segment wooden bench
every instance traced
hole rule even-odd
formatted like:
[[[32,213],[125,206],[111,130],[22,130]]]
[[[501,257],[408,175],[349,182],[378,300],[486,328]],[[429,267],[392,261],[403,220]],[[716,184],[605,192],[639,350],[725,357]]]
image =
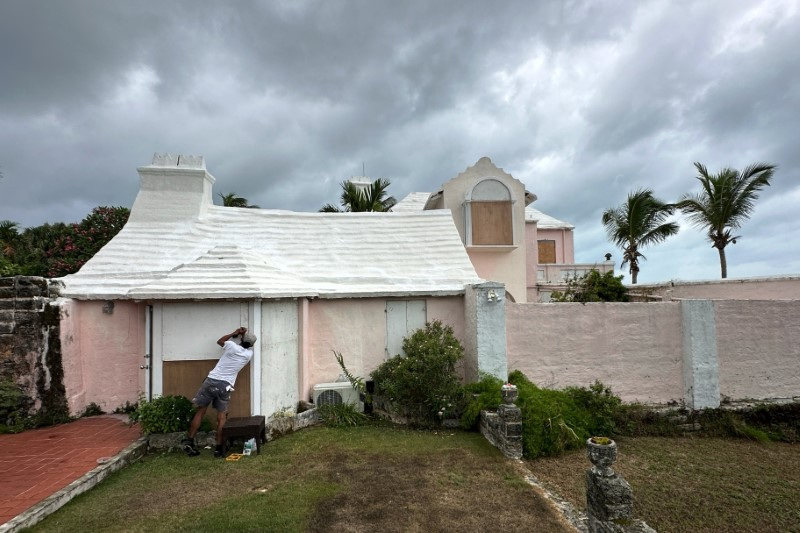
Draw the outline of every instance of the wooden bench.
[[[260,454],[261,443],[266,443],[265,416],[253,416],[249,417],[245,417],[229,418],[222,429],[222,440],[225,453],[229,446],[230,441],[236,438],[243,438],[245,441],[251,438],[255,439],[257,447],[257,453]]]

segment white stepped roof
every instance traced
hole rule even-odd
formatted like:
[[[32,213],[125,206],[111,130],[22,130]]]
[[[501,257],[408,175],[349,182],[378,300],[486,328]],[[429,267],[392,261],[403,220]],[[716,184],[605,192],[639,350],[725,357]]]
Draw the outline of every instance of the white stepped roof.
[[[542,229],[574,229],[574,225],[557,219],[546,214],[530,206],[525,207],[525,218],[526,222],[537,222],[537,228]]]
[[[426,203],[432,194],[428,192],[411,192],[399,202],[392,207],[391,212],[416,212],[423,211]]]
[[[233,208],[207,205],[194,220],[133,220],[77,273],[64,278],[64,296],[82,299],[179,299],[317,297],[326,298],[460,294],[466,285],[481,282],[466,253],[449,211],[419,211],[412,213],[303,213],[272,210]]]

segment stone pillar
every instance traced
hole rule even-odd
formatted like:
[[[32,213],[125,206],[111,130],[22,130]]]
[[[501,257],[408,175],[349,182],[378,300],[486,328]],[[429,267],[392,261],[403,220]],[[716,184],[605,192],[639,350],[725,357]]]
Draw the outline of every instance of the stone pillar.
[[[508,378],[506,344],[505,307],[505,285],[497,282],[486,282],[468,287],[465,293],[466,302],[465,309],[466,316],[465,339],[465,376],[467,381],[477,381],[482,374],[489,374],[504,381]]]
[[[482,411],[480,429],[485,438],[502,452],[505,456],[516,459],[522,459],[522,428],[521,409],[514,404],[518,396],[517,388],[513,385],[507,384],[502,386],[501,393],[504,403],[499,406],[497,412]]]
[[[586,473],[586,494],[589,533],[633,532],[656,532],[642,521],[633,519],[633,496],[631,488],[625,479],[614,471],[612,466],[617,456],[617,446],[613,440],[600,437],[594,437],[587,440],[588,457],[593,466]]]
[[[720,406],[719,369],[716,336],[714,302],[710,300],[682,300],[681,309],[683,332],[683,358],[684,400],[688,409],[716,408]]]

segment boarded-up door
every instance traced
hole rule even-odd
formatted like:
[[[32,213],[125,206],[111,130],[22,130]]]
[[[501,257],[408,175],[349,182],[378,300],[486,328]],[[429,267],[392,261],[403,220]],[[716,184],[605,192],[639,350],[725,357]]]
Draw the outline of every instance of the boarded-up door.
[[[386,302],[386,328],[387,332],[386,343],[386,359],[402,353],[402,341],[408,334],[418,329],[425,327],[426,321],[426,304],[425,300],[394,300]]]
[[[155,308],[160,311],[153,317],[154,363],[161,362],[161,395],[182,395],[192,399],[210,370],[214,367],[220,357],[222,348],[215,343],[217,339],[241,326],[250,328],[249,303],[227,302],[210,303],[200,302],[163,304]],[[250,363],[238,373],[229,408],[229,416],[250,416],[251,380]],[[211,415],[210,420],[215,423],[216,417]]]
[[[555,240],[538,240],[538,264],[552,264],[556,263],[556,245]]]

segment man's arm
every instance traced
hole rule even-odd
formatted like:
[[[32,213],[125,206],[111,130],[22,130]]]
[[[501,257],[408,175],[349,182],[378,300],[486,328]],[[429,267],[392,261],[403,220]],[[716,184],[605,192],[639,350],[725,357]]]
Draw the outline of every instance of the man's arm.
[[[231,338],[240,335],[242,335],[248,330],[244,327],[239,327],[233,332],[229,334],[224,335],[216,341],[219,346],[224,346],[224,343]]]

